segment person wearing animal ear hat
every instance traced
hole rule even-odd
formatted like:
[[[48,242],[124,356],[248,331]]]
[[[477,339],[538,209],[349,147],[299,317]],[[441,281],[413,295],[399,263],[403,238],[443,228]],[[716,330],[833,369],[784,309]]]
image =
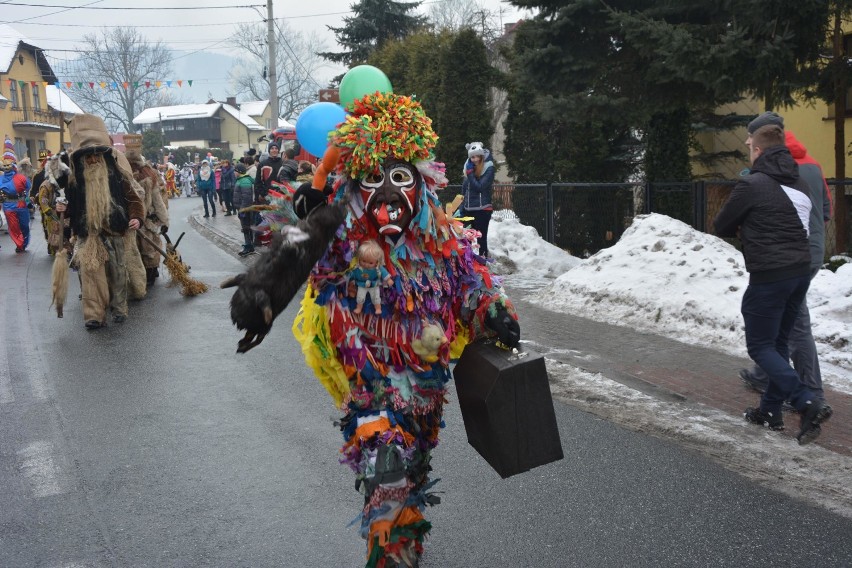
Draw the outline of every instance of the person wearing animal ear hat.
[[[30,232],[29,191],[31,184],[30,180],[24,175],[18,172],[17,163],[17,157],[12,143],[8,136],[5,139],[2,160],[0,166],[0,199],[8,225],[8,232],[16,246],[16,254],[25,252],[30,240]]]
[[[91,114],[80,114],[71,119],[69,126],[72,145],[75,149],[71,155],[72,177],[67,193],[70,222],[73,235],[77,236],[75,255],[80,270],[83,316],[87,330],[106,326],[107,309],[111,310],[114,322],[121,323],[127,319],[128,277],[124,237],[127,232],[141,228],[145,216],[144,205],[137,190],[131,167],[124,154],[114,149],[103,120]]]

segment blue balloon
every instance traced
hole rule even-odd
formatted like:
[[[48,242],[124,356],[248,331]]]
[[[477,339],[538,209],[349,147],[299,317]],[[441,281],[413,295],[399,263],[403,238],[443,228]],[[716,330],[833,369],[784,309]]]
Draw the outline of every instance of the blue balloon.
[[[345,120],[346,112],[339,104],[327,102],[319,102],[308,106],[300,115],[296,123],[296,136],[302,147],[315,157],[322,157],[328,145],[328,134]]]

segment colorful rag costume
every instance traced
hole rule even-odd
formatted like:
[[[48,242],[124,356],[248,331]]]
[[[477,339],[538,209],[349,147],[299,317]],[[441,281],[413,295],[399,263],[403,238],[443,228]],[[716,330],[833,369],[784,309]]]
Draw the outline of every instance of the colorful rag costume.
[[[346,218],[322,259],[314,266],[293,331],[302,346],[307,362],[345,415],[340,422],[344,440],[341,462],[349,466],[356,475],[356,487],[365,497],[360,530],[367,543],[367,567],[416,566],[431,525],[422,515],[426,506],[440,502],[431,491],[437,480],[430,479],[432,450],[437,446],[450,374],[450,359],[458,357],[467,342],[492,333],[494,318],[501,315],[516,325],[514,312],[497,279],[490,274],[485,259],[476,254],[460,222],[449,217],[441,207],[434,190],[446,185],[443,165],[433,161],[432,150],[438,140],[420,104],[409,97],[377,93],[351,103],[346,121],[330,134],[331,148],[323,162],[327,165],[337,156],[334,167],[340,176],[332,202],[346,205]],[[383,312],[377,316],[372,309],[355,315],[355,300],[347,291],[347,279],[359,244],[370,239],[379,242],[384,254],[384,265],[394,282],[381,290]],[[414,348],[427,330],[433,334],[437,326],[445,337],[437,353],[418,354]],[[304,187],[297,191],[296,200],[309,190],[316,201],[319,191]],[[313,188],[323,187],[315,178]]]
[[[8,224],[8,232],[16,246],[16,252],[24,252],[29,244],[30,236],[29,190],[31,183],[27,177],[17,171],[17,160],[13,144],[7,136],[5,139],[0,180],[0,199]]]

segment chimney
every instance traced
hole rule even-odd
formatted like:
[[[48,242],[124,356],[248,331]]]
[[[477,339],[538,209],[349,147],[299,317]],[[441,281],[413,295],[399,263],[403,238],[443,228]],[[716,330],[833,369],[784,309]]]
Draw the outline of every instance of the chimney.
[[[236,97],[232,96],[230,96],[226,98],[226,104],[227,104],[235,108],[239,109],[239,105],[237,104]]]

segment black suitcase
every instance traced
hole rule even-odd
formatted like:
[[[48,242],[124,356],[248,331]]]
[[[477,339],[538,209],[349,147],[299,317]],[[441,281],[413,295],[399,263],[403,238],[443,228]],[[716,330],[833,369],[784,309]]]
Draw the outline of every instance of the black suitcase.
[[[496,346],[493,341],[471,343],[466,347],[453,371],[455,383],[468,441],[503,479],[563,458],[563,454],[543,356],[529,349],[506,350]]]

